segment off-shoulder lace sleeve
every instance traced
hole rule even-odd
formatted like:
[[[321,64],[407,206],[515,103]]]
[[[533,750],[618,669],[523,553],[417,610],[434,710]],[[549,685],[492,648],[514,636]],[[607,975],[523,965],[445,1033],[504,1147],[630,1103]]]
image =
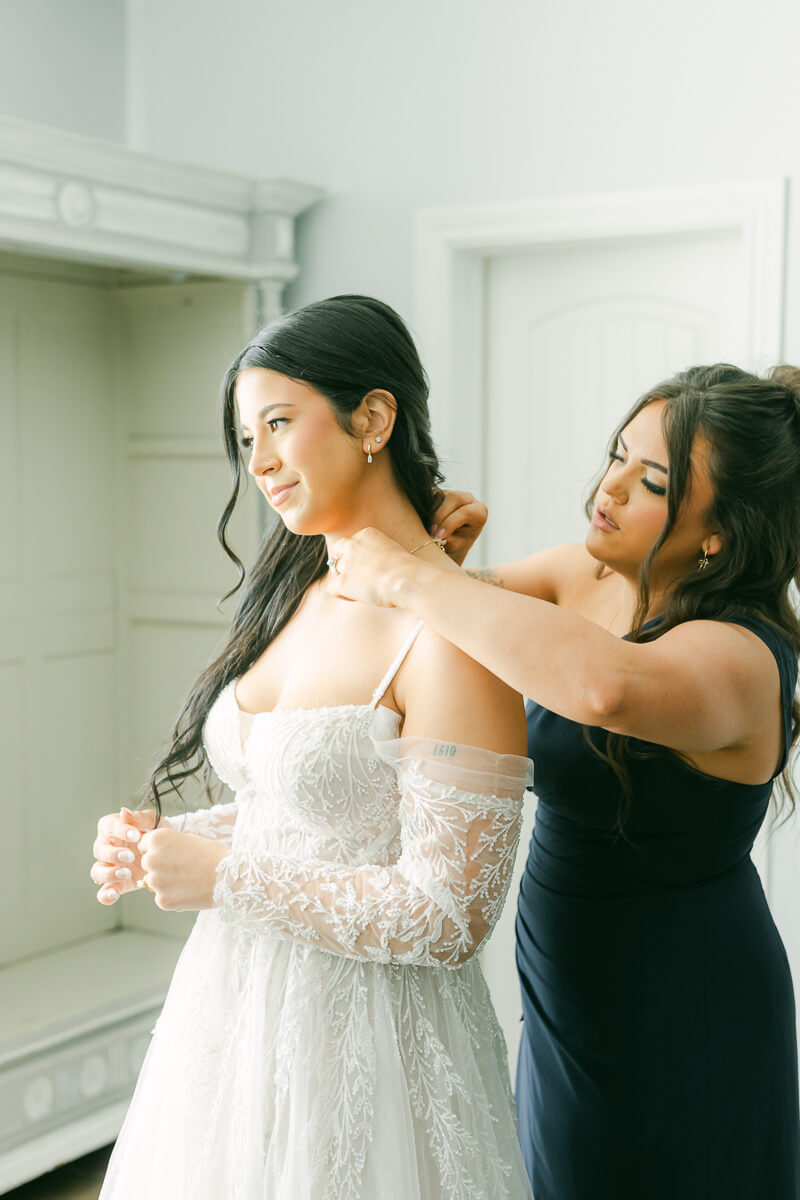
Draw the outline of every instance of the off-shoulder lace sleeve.
[[[459,966],[471,957],[488,936],[502,910],[514,863],[520,832],[522,806],[526,784],[533,779],[530,759],[424,738],[401,738],[374,742],[377,754],[396,769],[400,789],[401,853],[395,864],[350,866],[319,860],[302,861],[279,855],[231,853],[218,864],[212,905],[225,920],[271,936],[295,939],[338,955],[384,963]]]
[[[238,802],[235,800],[231,803],[215,805],[166,818],[169,825],[181,832],[197,834],[220,842],[229,847],[231,846],[234,826],[237,818]]]

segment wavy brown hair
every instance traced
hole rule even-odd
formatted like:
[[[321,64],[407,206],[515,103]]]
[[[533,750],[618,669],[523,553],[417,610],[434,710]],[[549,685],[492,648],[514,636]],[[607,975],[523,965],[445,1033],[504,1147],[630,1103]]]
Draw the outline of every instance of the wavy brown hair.
[[[642,394],[617,427],[609,444],[609,455],[615,448],[619,434],[648,403],[665,399],[662,428],[668,452],[667,517],[660,534],[640,566],[638,601],[628,641],[651,642],[684,621],[703,619],[731,619],[746,614],[766,622],[789,640],[796,655],[800,656],[800,623],[790,593],[800,586],[800,369],[787,365],[776,366],[763,378],[726,363],[688,368]],[[709,447],[708,468],[714,497],[705,518],[721,537],[722,547],[703,571],[694,569],[677,580],[663,597],[663,620],[652,626],[646,619],[651,603],[651,572],[656,556],[680,520],[691,482],[691,451],[697,437],[705,439]],[[592,741],[586,728],[588,744],[613,768],[622,788],[617,830],[621,834],[632,807],[633,793],[627,758],[656,756],[660,751],[643,747],[624,734],[608,733],[601,748]],[[788,817],[795,809],[790,761],[779,778],[775,816]],[[800,706],[797,695],[793,698],[791,747],[795,747],[800,730]],[[605,473],[605,466],[584,504],[587,517],[591,519],[595,497]],[[601,578],[605,567],[600,563],[596,577]]]
[[[386,449],[397,482],[428,529],[443,495],[438,488],[443,479],[432,440],[428,404],[428,379],[407,326],[389,305],[367,296],[350,294],[331,297],[284,314],[264,328],[235,356],[223,379],[221,391],[222,431],[233,487],[216,529],[219,542],[240,573],[239,581],[220,602],[244,586],[225,646],[197,678],[180,710],[167,747],[140,793],[140,801],[156,805],[156,826],[162,816],[161,791],[181,792],[181,784],[201,772],[205,793],[211,801],[210,768],[202,738],[206,717],[221,689],[248,669],[290,620],[308,587],[326,572],[325,535],[298,535],[279,522],[268,530],[249,573],[226,540],[226,530],[238,498],[244,466],[236,423],[235,386],[240,371],[254,366],[270,369],[309,385],[325,396],[340,427],[355,436],[350,417],[370,390],[386,389],[396,402],[395,423]]]

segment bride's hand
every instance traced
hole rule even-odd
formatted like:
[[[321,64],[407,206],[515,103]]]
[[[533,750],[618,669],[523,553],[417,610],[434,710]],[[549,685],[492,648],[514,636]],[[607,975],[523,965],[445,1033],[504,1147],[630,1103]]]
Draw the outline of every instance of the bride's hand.
[[[416,562],[409,552],[377,529],[365,527],[352,536],[338,539],[331,545],[330,556],[336,563],[329,572],[327,584],[328,591],[343,598],[383,607],[395,607],[391,592],[399,573],[414,566]]]
[[[136,891],[141,881],[140,842],[143,833],[154,828],[156,809],[150,809],[131,811],[124,807],[119,811],[106,814],[97,821],[97,836],[91,849],[95,860],[89,873],[93,882],[100,885],[97,898],[104,906],[115,902],[120,895],[129,891]],[[167,824],[167,818],[162,817],[161,824]]]
[[[227,846],[203,836],[183,832],[171,827],[159,827],[143,834],[141,840],[141,866],[157,907],[167,911],[199,910],[213,907],[213,894],[216,881],[216,869],[220,861],[230,853]]]
[[[460,566],[485,525],[488,515],[488,507],[468,492],[448,491],[443,492],[444,497],[434,516],[431,533],[445,541],[445,549],[448,556]]]

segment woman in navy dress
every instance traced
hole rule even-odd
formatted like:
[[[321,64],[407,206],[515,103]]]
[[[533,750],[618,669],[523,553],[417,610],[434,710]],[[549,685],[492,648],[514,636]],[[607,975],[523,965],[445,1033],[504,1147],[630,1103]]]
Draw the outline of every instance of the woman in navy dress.
[[[690,369],[650,390],[633,406],[611,438],[607,467],[586,505],[590,525],[585,544],[559,546],[501,568],[458,576],[415,561],[382,534],[368,529],[336,545],[339,595],[408,609],[525,695],[538,810],[520,891],[515,931],[524,1024],[516,1086],[520,1141],[537,1200],[800,1200],[800,1125],[794,995],[789,964],[749,854],[780,776],[784,804],[795,803],[787,764],[800,724],[796,694],[800,628],[788,591],[800,578],[800,369],[779,366],[764,379],[725,364]],[[466,493],[448,493],[437,520],[452,555],[460,562],[485,521],[485,508]]]

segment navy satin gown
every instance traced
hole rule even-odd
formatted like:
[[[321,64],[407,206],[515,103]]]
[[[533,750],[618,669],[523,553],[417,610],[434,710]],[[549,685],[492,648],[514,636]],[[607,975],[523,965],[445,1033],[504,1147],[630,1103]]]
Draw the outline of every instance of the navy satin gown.
[[[655,746],[656,758],[629,759],[635,797],[624,840],[614,841],[620,789],[612,770],[587,747],[582,726],[528,702],[528,729],[538,806],[530,851],[519,894],[516,934],[524,1022],[516,1085],[520,1140],[536,1200],[800,1200],[800,1126],[794,992],[785,950],[772,918],[749,853],[768,808],[772,784],[750,786],[718,780],[682,763],[676,755]],[[762,621],[744,617],[735,620],[765,640],[780,670],[786,748],[789,744],[797,661],[789,641]],[[602,746],[604,731],[593,727],[591,737]]]

